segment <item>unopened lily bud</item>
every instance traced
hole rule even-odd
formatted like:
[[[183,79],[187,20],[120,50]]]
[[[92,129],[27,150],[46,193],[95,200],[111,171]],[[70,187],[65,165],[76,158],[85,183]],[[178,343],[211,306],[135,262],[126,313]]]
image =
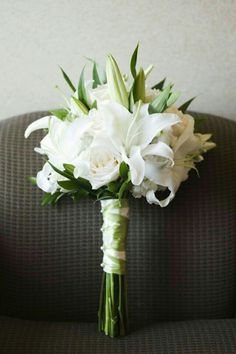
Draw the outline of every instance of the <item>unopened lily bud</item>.
[[[128,108],[128,94],[121,74],[118,66],[113,56],[112,55],[108,55],[106,65],[106,71],[108,88],[111,99],[112,99],[119,103],[125,107]]]

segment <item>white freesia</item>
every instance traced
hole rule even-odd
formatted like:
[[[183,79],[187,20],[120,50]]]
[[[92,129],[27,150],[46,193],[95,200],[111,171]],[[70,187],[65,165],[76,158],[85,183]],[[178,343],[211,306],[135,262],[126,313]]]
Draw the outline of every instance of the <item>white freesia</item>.
[[[43,190],[43,191],[48,193],[52,193],[52,194],[56,192],[58,188],[58,184],[57,183],[58,181],[63,179],[62,176],[55,172],[52,168],[49,163],[46,162],[41,170],[37,173],[36,180],[38,187]]]

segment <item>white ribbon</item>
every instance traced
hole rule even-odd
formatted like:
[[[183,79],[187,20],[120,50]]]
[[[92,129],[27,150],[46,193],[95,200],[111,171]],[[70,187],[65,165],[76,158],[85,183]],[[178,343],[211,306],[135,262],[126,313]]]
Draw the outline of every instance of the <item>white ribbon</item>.
[[[126,252],[125,247],[128,222],[129,209],[127,200],[108,199],[110,200],[101,200],[101,211],[103,215],[103,225],[101,229],[103,236],[103,245],[101,248],[103,251],[103,261],[101,265],[106,273],[125,274],[126,256]]]

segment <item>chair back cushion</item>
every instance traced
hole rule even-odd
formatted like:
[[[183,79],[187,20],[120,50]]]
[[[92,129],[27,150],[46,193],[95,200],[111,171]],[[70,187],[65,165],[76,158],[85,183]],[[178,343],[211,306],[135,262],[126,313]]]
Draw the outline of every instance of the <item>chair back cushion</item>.
[[[235,262],[236,158],[236,123],[218,117],[202,114],[194,114],[199,118],[205,118],[201,131],[213,132],[213,139],[217,144],[217,148],[207,154],[206,159],[199,166],[200,179],[193,171],[188,180],[182,184],[175,198],[167,208],[147,204],[146,200],[130,199],[131,212],[127,248],[128,270],[128,290],[129,312],[131,323],[137,321],[141,323],[164,320],[179,320],[201,318],[221,318],[233,316],[235,307],[235,278],[236,266]],[[43,116],[47,112],[38,112],[11,118],[0,123],[0,310],[1,314],[32,319],[90,321],[96,321],[102,270],[100,266],[102,255],[100,248],[102,241],[100,229],[102,223],[99,202],[85,200],[76,205],[70,200],[62,200],[55,206],[41,207],[42,191],[30,184],[26,176],[34,176],[43,164],[42,157],[33,151],[34,147],[39,145],[43,132],[37,131],[26,141],[23,134],[29,123]]]

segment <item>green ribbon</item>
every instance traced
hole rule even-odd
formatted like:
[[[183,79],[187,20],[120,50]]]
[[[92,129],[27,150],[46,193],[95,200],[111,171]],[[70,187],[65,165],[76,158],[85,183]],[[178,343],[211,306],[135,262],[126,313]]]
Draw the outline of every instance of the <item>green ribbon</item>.
[[[128,226],[128,219],[129,209],[128,202],[125,198],[120,201],[116,199],[110,199],[108,200],[101,200],[101,211],[103,215],[103,224],[101,230],[103,234],[103,245],[101,248],[103,251],[103,262],[101,265],[106,273],[125,274],[126,270],[126,238]]]

